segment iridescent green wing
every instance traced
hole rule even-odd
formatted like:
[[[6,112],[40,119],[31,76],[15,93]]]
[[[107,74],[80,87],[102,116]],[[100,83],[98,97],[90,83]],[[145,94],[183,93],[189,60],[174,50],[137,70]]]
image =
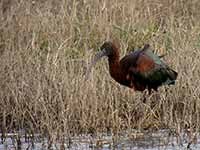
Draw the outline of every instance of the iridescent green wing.
[[[132,72],[132,73],[136,80],[137,80],[142,83],[149,85],[155,86],[159,86],[163,84],[172,84],[174,83],[177,76],[177,73],[171,69],[160,59],[158,55],[154,54],[150,48],[149,47],[147,48],[142,50],[138,56],[135,67],[130,67],[130,69]]]

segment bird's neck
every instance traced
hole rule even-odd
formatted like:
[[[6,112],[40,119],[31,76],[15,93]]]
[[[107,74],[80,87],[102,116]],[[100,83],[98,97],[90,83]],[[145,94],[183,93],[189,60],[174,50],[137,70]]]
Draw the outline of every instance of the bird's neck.
[[[115,55],[109,56],[108,60],[109,62],[109,70],[112,77],[116,80],[118,80],[118,79],[120,76],[121,69],[120,71],[121,67],[120,69],[119,54],[118,51],[117,53],[116,51]]]
[[[118,49],[115,49],[113,55],[108,56],[109,65],[111,68],[110,69],[114,67],[114,68],[119,66],[119,53]]]

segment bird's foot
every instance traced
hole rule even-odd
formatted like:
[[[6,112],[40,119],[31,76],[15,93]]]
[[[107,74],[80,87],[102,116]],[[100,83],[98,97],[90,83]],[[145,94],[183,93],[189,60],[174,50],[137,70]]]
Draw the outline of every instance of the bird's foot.
[[[146,103],[147,99],[146,96],[144,96],[142,102],[145,103]]]

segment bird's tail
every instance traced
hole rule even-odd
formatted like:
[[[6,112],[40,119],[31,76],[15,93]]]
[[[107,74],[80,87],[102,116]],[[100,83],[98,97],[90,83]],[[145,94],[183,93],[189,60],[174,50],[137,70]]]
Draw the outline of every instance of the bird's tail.
[[[169,68],[167,68],[168,79],[165,84],[171,85],[169,84],[175,84],[176,78],[177,80],[178,73],[175,71]]]

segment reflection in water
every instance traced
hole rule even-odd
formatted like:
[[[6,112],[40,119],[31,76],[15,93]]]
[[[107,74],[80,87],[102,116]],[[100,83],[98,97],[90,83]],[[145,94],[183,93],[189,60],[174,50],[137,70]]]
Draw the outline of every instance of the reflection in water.
[[[31,136],[16,134],[6,134],[7,139],[1,139],[0,150],[31,149],[37,150],[44,149],[62,149],[74,149],[78,150],[87,149],[101,149],[105,150],[114,149],[120,149],[118,150],[125,149],[137,150],[139,149],[144,150],[142,149],[149,150],[156,150],[160,149],[161,150],[165,149],[169,150],[186,149],[192,149],[190,150],[200,149],[200,142],[199,133],[197,134],[192,133],[187,130],[178,134],[176,132],[169,130],[161,130],[153,132],[143,131],[145,132],[139,132],[135,130],[125,131],[117,136],[107,135],[109,134],[103,134],[96,136],[86,135],[82,135],[75,137],[65,138],[64,143],[57,141],[56,143],[49,145],[47,138],[43,138],[39,135],[34,135],[34,140]]]

